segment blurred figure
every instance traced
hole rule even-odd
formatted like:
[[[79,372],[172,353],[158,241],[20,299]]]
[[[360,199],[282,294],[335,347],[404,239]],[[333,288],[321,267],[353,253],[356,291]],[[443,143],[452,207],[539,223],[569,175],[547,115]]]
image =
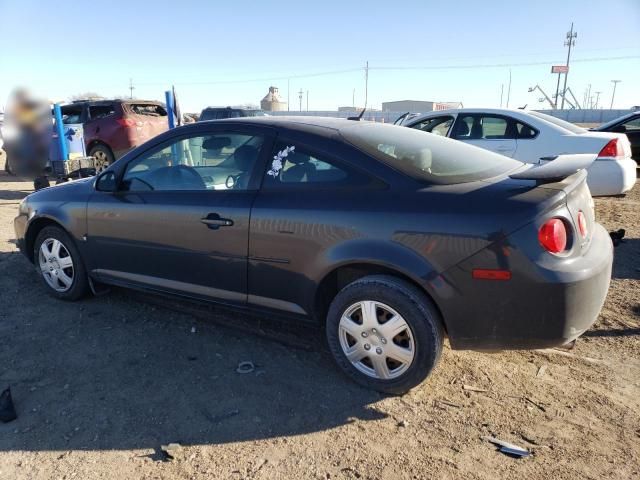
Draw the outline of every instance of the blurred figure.
[[[8,101],[5,112],[5,125],[3,129],[4,147],[7,156],[8,170],[15,174],[34,178],[34,188],[37,190],[49,185],[45,172],[48,160],[50,144],[52,140],[52,129],[53,125],[51,107],[48,103],[35,98],[26,89],[18,89],[13,92]]]

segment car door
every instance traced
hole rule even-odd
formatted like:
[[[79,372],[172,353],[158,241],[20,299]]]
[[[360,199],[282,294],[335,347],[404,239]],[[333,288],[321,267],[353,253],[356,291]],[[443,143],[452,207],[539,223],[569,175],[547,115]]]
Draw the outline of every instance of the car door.
[[[500,115],[476,113],[470,114],[459,114],[451,133],[452,138],[507,156],[513,157],[516,151],[517,146],[516,141],[517,133],[516,124],[514,120],[508,117]]]
[[[87,211],[88,248],[92,274],[107,281],[137,285],[199,298],[212,299],[233,303],[245,303],[247,290],[247,256],[250,209],[256,193],[255,168],[270,145],[270,137],[265,129],[238,126],[226,127],[219,125],[191,129],[191,133],[174,135],[128,159],[119,173],[97,179],[96,191],[89,201]]]
[[[355,213],[372,209],[376,212],[378,204],[388,204],[387,189],[369,173],[359,170],[343,161],[342,158],[353,158],[355,152],[339,142],[325,141],[321,145],[315,140],[298,133],[279,137],[271,153],[260,192],[256,198],[251,215],[251,231],[249,247],[249,303],[301,315],[312,314],[314,285],[311,279],[326,260],[320,252],[326,252],[334,244],[361,238],[360,228],[365,219]],[[374,200],[371,191],[377,193]]]

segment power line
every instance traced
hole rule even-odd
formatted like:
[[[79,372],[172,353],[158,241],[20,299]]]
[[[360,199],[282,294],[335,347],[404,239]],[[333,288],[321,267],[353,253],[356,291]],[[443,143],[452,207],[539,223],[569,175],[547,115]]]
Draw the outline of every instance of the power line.
[[[567,89],[567,82],[569,66],[571,50],[572,46],[575,46],[575,39],[577,36],[577,32],[572,31],[574,25],[572,21],[570,33],[568,31],[566,35],[567,41],[565,42],[565,46],[568,46],[568,50],[566,64],[566,69],[564,79],[563,95],[562,98],[561,109],[565,108],[564,107],[565,99],[565,93]]]
[[[452,65],[410,66],[368,66],[368,71],[375,70],[382,71],[386,70],[390,71],[417,70],[457,70],[491,68],[510,68],[545,65],[553,64],[556,61],[550,60],[544,61],[507,63]],[[363,72],[363,67],[349,69],[315,72],[304,74],[288,75],[276,77],[263,77],[247,79],[235,79],[212,81],[199,81],[195,82],[187,81],[177,81],[172,83],[182,86],[215,85],[266,82],[318,77],[358,72]],[[640,58],[640,55],[624,55],[626,56],[604,57],[594,57],[578,59],[573,59],[572,62],[577,63],[585,63],[635,59]],[[136,86],[152,86],[165,85],[167,82],[136,82]],[[107,88],[103,84],[102,88]]]
[[[527,66],[549,65],[555,62],[551,60],[545,61],[511,63],[489,64],[457,65],[425,66],[378,66],[374,67],[370,66],[368,70],[443,70],[489,68],[503,68]],[[634,59],[640,58],[640,55],[627,55],[629,56],[605,57],[597,57],[578,59],[573,59],[573,63],[584,63],[619,60]]]

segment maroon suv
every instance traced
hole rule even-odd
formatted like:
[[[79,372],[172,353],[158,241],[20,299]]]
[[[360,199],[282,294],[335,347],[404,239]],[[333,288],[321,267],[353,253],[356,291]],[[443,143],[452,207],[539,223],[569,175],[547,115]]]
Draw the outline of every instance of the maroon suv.
[[[87,154],[96,158],[96,170],[101,171],[129,150],[152,138],[168,129],[167,109],[161,103],[141,100],[83,100],[62,106],[63,124],[83,124],[84,137]]]

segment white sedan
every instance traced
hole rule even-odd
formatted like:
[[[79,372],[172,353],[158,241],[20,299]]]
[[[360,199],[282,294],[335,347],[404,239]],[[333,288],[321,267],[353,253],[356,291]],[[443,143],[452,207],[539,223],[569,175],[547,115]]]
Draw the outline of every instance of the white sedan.
[[[624,134],[604,132],[592,132],[551,116],[532,111],[501,109],[465,109],[435,111],[430,113],[398,118],[396,123],[408,127],[459,140],[528,163],[539,163],[547,161],[564,154],[593,154],[598,156],[588,170],[587,182],[593,196],[618,195],[629,191],[635,185],[637,165],[631,157],[631,147],[628,139]]]

